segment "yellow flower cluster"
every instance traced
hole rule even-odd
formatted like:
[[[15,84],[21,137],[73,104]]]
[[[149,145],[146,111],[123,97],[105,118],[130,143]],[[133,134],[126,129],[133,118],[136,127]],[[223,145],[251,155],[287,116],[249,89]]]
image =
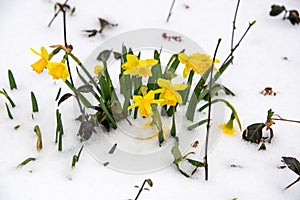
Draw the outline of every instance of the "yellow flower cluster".
[[[64,62],[50,62],[49,57],[50,57],[45,47],[41,47],[41,53],[39,53],[33,49],[31,48],[30,50],[34,53],[41,57],[38,61],[32,64],[31,66],[35,72],[36,71],[39,75],[46,67],[48,70],[48,74],[52,76],[54,80],[55,79],[59,79],[61,78],[64,82],[70,76],[69,72]]]
[[[170,80],[159,78],[157,82],[158,84],[161,88],[160,88],[156,90],[150,90],[149,92],[142,96],[143,95],[135,95],[133,96],[134,104],[128,107],[128,110],[137,107],[139,108],[139,112],[141,116],[146,117],[153,115],[152,111],[151,104],[158,104],[162,106],[165,105],[171,106],[175,106],[178,103],[182,103],[182,99],[180,94],[176,91],[180,90],[184,90],[188,87],[187,86],[186,84],[172,84]],[[155,94],[160,94],[158,99],[155,99]]]

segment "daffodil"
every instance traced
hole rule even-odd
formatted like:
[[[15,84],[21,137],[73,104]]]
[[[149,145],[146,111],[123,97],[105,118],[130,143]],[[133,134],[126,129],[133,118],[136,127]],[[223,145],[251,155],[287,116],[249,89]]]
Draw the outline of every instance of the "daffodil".
[[[100,65],[96,65],[94,68],[94,73],[97,77],[98,75],[98,74],[102,72],[104,69],[104,67]]]
[[[142,76],[146,77],[148,76],[152,76],[152,73],[150,69],[152,67],[158,63],[158,61],[154,59],[139,60],[136,55],[128,54],[126,56],[127,61],[122,65],[122,68],[125,69],[124,73],[125,75],[128,74]]]
[[[235,118],[234,114],[231,114],[230,120],[226,123],[221,124],[220,127],[224,134],[231,135],[229,136],[234,136],[235,134],[235,130],[233,124],[233,122]]]
[[[64,81],[66,81],[67,77],[71,76],[70,75],[68,70],[65,64],[61,62],[57,63],[58,62],[49,62],[47,67],[48,71],[48,74],[52,76],[54,80],[55,79],[60,79],[60,78]]]
[[[32,48],[30,48],[31,51],[37,55],[41,57],[38,61],[31,65],[31,66],[35,72],[36,71],[39,75],[43,70],[43,69],[47,67],[49,60],[49,55],[46,49],[44,48],[46,47],[41,47],[41,53],[39,53]]]
[[[178,53],[178,58],[181,63],[185,65],[183,73],[183,77],[186,78],[189,73],[191,69],[195,72],[201,75],[203,75],[208,68],[211,67],[213,59],[208,55],[207,54],[195,53],[193,54],[188,56],[188,55],[184,53],[180,53],[179,55]],[[219,63],[219,60],[217,59],[216,58],[215,63]]]
[[[159,99],[156,100],[154,99],[155,93],[153,90],[150,90],[145,96],[135,95],[133,96],[134,104],[128,107],[128,111],[129,110],[133,108],[138,107],[139,108],[139,112],[141,116],[146,117],[150,116],[153,114],[151,106],[151,104],[160,104],[165,100]]]
[[[165,105],[174,106],[178,103],[182,104],[182,99],[181,95],[176,91],[180,90],[184,90],[189,86],[186,84],[172,84],[170,80],[159,78],[157,81],[157,83],[161,88],[156,91],[156,93],[161,93],[160,95],[160,99],[164,99],[164,102],[160,105]]]

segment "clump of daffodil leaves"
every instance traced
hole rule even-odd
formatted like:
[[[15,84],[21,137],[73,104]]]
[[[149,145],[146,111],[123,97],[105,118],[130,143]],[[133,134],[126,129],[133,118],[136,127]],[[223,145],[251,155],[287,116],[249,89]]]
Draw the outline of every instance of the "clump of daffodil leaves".
[[[212,86],[210,94],[212,99],[211,104],[220,102],[225,104],[232,112],[230,119],[227,123],[220,126],[224,133],[233,135],[233,121],[236,120],[240,129],[241,127],[237,113],[232,105],[228,101],[218,98],[214,98],[218,92],[223,91],[228,95],[235,95],[232,91],[223,85],[216,83],[218,79],[227,68],[231,64],[233,57],[229,59],[218,68],[214,67],[213,60],[209,55],[197,52],[189,55],[183,50],[176,54],[172,55],[167,64],[163,69],[160,58],[161,50],[154,50],[153,54],[153,58],[141,59],[141,53],[135,55],[131,48],[122,47],[122,52],[120,53],[109,50],[102,51],[96,59],[100,62],[94,68],[95,75],[90,74],[88,70],[72,52],[72,48],[67,48],[61,45],[50,46],[55,49],[50,53],[42,46],[40,52],[30,49],[41,58],[31,65],[32,69],[39,74],[46,70],[53,79],[61,79],[71,90],[74,94],[67,94],[61,97],[59,103],[71,96],[77,97],[78,103],[81,113],[77,119],[81,122],[78,134],[81,140],[88,140],[96,130],[95,127],[100,126],[109,132],[111,128],[117,129],[119,120],[126,120],[131,124],[127,116],[132,116],[134,120],[138,118],[149,118],[151,126],[156,129],[159,146],[163,143],[166,135],[176,138],[177,143],[179,142],[176,136],[176,111],[178,106],[182,105],[187,107],[185,115],[187,119],[193,122],[197,109],[200,113],[209,105],[207,103],[209,92],[207,85],[210,71],[214,70],[214,76],[212,80]],[[107,69],[107,60],[112,56],[116,59],[121,59],[119,78],[120,94],[117,93]],[[77,87],[72,83],[70,71],[65,63],[69,57],[79,66],[80,70],[76,68],[78,76],[84,85]],[[169,130],[163,130],[162,117],[170,118],[172,122]],[[188,131],[208,122],[206,118],[200,121],[192,124],[188,127]],[[85,94],[90,92],[97,101],[97,105],[91,105]],[[59,62],[52,61],[53,57],[57,55],[62,50],[64,54]],[[180,74],[186,80],[182,83],[178,83],[172,79]],[[188,160],[193,166],[202,167],[200,162],[189,159]],[[187,158],[180,158],[176,162],[177,167],[180,162]],[[178,72],[179,66],[183,67],[183,71]],[[197,82],[195,87],[192,87],[193,80]],[[119,100],[120,95],[124,97],[122,101]],[[219,59],[215,59],[215,63],[219,63]],[[95,111],[91,114],[88,110]],[[174,158],[179,156],[173,154]],[[198,109],[198,105],[203,105],[199,108]]]

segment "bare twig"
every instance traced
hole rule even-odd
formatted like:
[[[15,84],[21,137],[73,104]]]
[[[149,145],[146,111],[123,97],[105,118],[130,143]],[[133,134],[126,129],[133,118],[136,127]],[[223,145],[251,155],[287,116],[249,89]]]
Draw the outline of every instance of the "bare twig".
[[[271,120],[275,120],[284,121],[291,122],[300,123],[300,121],[296,120],[292,120],[283,118],[277,114],[272,115],[277,117],[279,118],[271,118]]]
[[[292,183],[287,186],[284,190],[286,190],[298,182],[300,182],[300,177]]]
[[[235,26],[238,11],[240,2],[240,0],[238,0],[236,8],[234,17],[233,22],[232,36],[231,41],[231,51],[233,51],[234,41],[234,37],[236,26],[236,24]]]
[[[223,66],[227,61],[233,57],[233,54],[234,52],[240,44],[250,29],[256,22],[255,20],[253,21],[250,23],[249,23],[248,27],[238,42],[232,49],[230,53],[224,61],[222,65],[220,66]]]
[[[210,128],[211,112],[211,106],[212,86],[212,82],[213,72],[214,64],[216,57],[217,52],[221,41],[221,37],[219,40],[218,38],[218,42],[215,50],[213,59],[211,68],[210,77],[209,85],[208,96],[208,105],[209,103],[208,110],[208,117],[206,133],[205,148],[205,155],[203,159],[204,161],[205,175],[205,179],[207,182],[208,178],[208,144]]]
[[[67,1],[63,4],[59,4],[59,10],[63,12],[63,28],[64,44],[66,49],[70,49],[71,52],[72,48],[72,45],[68,45],[67,40],[67,35],[66,18],[66,2],[69,0],[65,0]],[[74,81],[73,81],[69,60],[67,55],[66,58],[66,62],[67,66],[70,76],[71,85],[73,86],[74,90],[75,98],[79,107],[80,111],[86,120],[88,120],[88,117],[87,117],[83,108],[80,102],[80,100],[77,92],[74,86]],[[66,51],[66,55],[68,54]]]
[[[69,0],[67,0],[62,4],[57,3],[58,6],[59,4],[60,8],[59,10],[58,8],[58,10],[54,15],[52,19],[50,21],[48,25],[49,28],[54,20],[62,10],[61,11],[61,6],[65,6]]]
[[[170,16],[171,18],[173,8],[176,0],[173,0],[169,11],[168,16],[166,20],[167,24],[169,22]]]

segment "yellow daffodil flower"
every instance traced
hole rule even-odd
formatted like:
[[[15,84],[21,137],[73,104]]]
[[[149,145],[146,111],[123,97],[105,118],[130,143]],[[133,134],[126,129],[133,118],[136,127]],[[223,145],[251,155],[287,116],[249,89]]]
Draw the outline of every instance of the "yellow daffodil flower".
[[[229,121],[226,123],[224,123],[219,126],[223,132],[223,133],[228,135],[233,136],[235,135],[235,130],[233,124],[233,122],[235,118],[236,117],[232,114]]]
[[[128,107],[128,110],[133,109],[131,108],[139,107],[139,112],[141,116],[146,117],[150,116],[153,114],[152,111],[151,104],[160,104],[165,100],[160,99],[156,100],[154,98],[155,92],[152,90],[151,90],[144,96],[135,95],[133,96],[134,104]]]
[[[47,68],[49,72],[47,73],[53,77],[53,79],[60,79],[60,78],[64,81],[66,81],[67,77],[71,76],[70,75],[67,68],[65,64],[61,62],[60,63],[54,62],[49,62],[48,66],[47,67]]]
[[[49,55],[46,49],[44,48],[46,47],[41,47],[41,53],[39,53],[32,48],[30,48],[31,51],[37,55],[41,57],[38,61],[31,65],[31,66],[35,72],[36,71],[39,75],[43,70],[43,69],[47,67],[49,60]]]
[[[104,67],[100,65],[96,65],[94,68],[94,73],[97,77],[98,75],[98,74],[102,72],[104,69]]]
[[[152,67],[158,63],[158,61],[154,59],[139,60],[136,55],[127,54],[126,57],[127,61],[122,65],[122,68],[125,69],[124,73],[125,75],[128,74],[142,76],[146,77],[148,76],[152,76],[152,73],[150,69]]]
[[[178,53],[178,58],[181,63],[185,65],[185,67],[183,73],[183,77],[186,78],[189,73],[191,69],[195,72],[201,75],[203,75],[208,68],[211,67],[212,63],[212,58],[208,55],[207,54],[195,53],[189,56],[188,55],[184,53],[180,53],[179,55]],[[220,62],[217,58],[215,61],[215,63],[219,63]]]
[[[172,84],[170,80],[159,78],[157,81],[158,85],[162,88],[157,90],[156,89],[156,93],[161,93],[160,95],[160,99],[164,99],[164,102],[160,105],[165,105],[174,106],[178,103],[182,103],[182,99],[181,95],[176,91],[180,90],[184,90],[189,86],[186,84]]]

